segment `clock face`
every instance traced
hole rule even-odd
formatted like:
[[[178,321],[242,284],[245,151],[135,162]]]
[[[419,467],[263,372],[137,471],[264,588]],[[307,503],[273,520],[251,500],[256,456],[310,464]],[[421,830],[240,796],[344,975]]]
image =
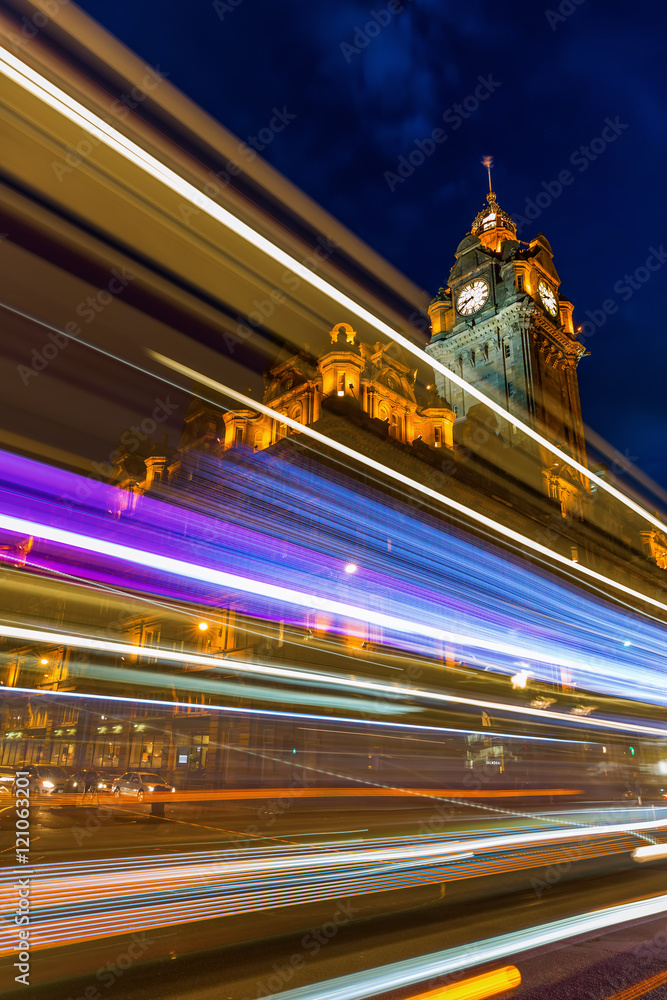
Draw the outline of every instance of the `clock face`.
[[[548,284],[544,281],[540,281],[538,284],[538,291],[543,304],[547,312],[552,316],[556,316],[558,312],[558,306],[555,294]]]
[[[489,286],[483,279],[477,279],[470,282],[463,287],[457,296],[456,306],[459,313],[464,316],[469,316],[479,311],[486,301],[489,295]]]

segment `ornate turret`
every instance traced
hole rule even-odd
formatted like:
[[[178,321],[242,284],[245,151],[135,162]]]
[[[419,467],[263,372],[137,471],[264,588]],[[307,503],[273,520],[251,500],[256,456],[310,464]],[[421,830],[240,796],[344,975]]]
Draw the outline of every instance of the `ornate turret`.
[[[501,243],[507,240],[516,240],[516,226],[511,217],[499,205],[496,199],[496,195],[492,188],[490,171],[493,164],[492,157],[485,157],[482,161],[488,172],[489,191],[486,196],[487,206],[480,211],[474,219],[471,229],[471,233],[478,238],[483,245],[494,251],[498,249]]]

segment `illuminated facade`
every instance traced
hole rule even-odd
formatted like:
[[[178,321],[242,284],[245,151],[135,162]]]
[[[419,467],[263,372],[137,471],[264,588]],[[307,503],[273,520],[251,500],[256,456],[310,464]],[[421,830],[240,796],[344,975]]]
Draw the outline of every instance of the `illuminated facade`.
[[[321,419],[324,400],[342,398],[356,401],[367,416],[386,424],[391,437],[405,445],[420,441],[432,448],[452,448],[455,413],[447,402],[439,396],[434,383],[422,390],[417,380],[417,370],[407,363],[400,348],[394,343],[369,345],[359,342],[351,324],[337,323],[330,332],[331,348],[316,359],[304,353],[282,352],[265,376],[264,404],[290,419],[309,426]],[[235,410],[224,413],[203,401],[194,399],[187,414],[179,448],[180,455],[193,448],[206,453],[222,453],[237,446],[259,451],[275,444],[292,431],[287,424],[260,412],[249,410]]]

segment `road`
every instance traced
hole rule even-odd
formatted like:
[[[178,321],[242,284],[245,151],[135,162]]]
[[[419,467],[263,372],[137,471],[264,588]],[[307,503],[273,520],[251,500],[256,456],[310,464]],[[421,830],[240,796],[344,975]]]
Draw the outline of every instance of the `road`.
[[[113,984],[115,996],[149,996],[202,997],[220,981],[220,962],[224,963],[225,997],[241,1000],[447,948],[640,897],[667,893],[667,868],[637,866],[630,853],[667,820],[667,810],[551,810],[542,821],[461,812],[437,833],[422,832],[434,807],[412,802],[377,809],[379,803],[360,799],[345,803],[322,800],[317,811],[310,802],[258,816],[258,801],[207,806],[179,802],[168,806],[165,821],[151,818],[148,806],[45,807],[34,812],[30,858],[35,927],[31,974],[32,997],[54,976],[65,981],[47,988],[52,999],[84,996],[87,985],[103,994]],[[607,969],[611,960],[602,946],[575,945],[567,965],[521,959],[522,989],[542,989],[541,976],[579,975],[588,958]],[[647,933],[638,926],[619,948],[630,948]],[[11,956],[5,953],[0,971],[11,982]],[[249,835],[251,820],[262,820],[268,828]],[[289,963],[293,955],[302,956],[296,969]],[[74,967],[82,980],[69,982]],[[629,837],[627,827],[645,832]]]

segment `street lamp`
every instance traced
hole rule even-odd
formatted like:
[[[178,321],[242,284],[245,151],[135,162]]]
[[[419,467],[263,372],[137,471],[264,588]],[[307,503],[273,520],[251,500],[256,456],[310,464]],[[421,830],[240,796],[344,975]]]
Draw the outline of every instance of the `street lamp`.
[[[201,631],[206,631],[208,628],[208,624],[203,621],[198,623],[198,629]]]

